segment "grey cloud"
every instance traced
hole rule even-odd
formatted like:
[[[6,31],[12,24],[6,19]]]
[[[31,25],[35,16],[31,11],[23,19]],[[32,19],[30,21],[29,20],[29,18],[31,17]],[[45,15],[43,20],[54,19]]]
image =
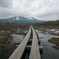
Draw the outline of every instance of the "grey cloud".
[[[59,17],[59,3],[58,5],[59,0],[0,0],[0,18],[5,18],[15,16],[21,16],[34,17],[38,18],[39,20],[44,19],[42,20],[46,20],[49,19],[47,20],[51,19],[49,20],[54,19],[59,19],[58,15]],[[57,16],[56,17],[56,15],[57,15]],[[53,17],[54,17],[54,18],[53,19]]]
[[[9,8],[13,7],[12,6],[12,1],[14,0],[0,0],[0,7]]]

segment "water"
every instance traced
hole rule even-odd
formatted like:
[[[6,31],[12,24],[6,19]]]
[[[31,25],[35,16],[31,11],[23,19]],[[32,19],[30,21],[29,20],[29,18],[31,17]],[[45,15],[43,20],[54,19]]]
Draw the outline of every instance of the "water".
[[[54,44],[55,46],[55,44],[48,42],[48,40],[54,37],[57,38],[59,38],[59,36],[48,34],[46,31],[45,34],[40,31],[36,30],[41,41],[42,47],[43,45],[43,50],[42,59],[59,59],[59,50],[56,49],[52,47]],[[11,34],[11,35],[13,38],[10,44],[1,44],[0,42],[0,45],[5,46],[5,48],[0,48],[0,59],[8,59],[11,54],[11,50],[12,51],[14,47],[13,44],[16,43],[21,42],[25,36],[17,34]],[[6,49],[6,51],[4,55],[2,57],[1,55],[1,51],[2,49]],[[23,31],[21,32],[27,33],[28,29],[27,31]],[[19,30],[19,28],[17,32],[21,31]],[[1,35],[0,37],[1,39]],[[27,58],[26,57],[26,59],[27,59]]]
[[[12,34],[10,35],[14,38],[12,39],[10,44],[6,44],[0,43],[0,46],[6,46],[3,48],[0,47],[0,59],[8,59],[14,48],[13,44],[14,46],[14,42],[15,43],[21,42],[23,40],[24,36],[22,35],[16,34]],[[1,50],[2,50],[5,49],[6,50],[4,54],[3,55],[2,57],[1,54],[2,53]]]
[[[11,41],[10,44],[0,43],[0,55],[0,59],[8,59],[10,56],[14,48],[14,43],[17,43],[22,42],[22,41],[25,36],[24,35],[16,34],[10,34],[10,36],[14,37],[9,41]],[[16,33],[22,32],[20,33],[24,32],[22,33],[27,33],[28,30],[25,30],[17,29]],[[8,31],[3,31],[5,30],[1,31],[1,33],[9,32],[8,33],[10,32]],[[0,36],[0,38],[4,37],[6,36]],[[2,51],[2,50],[6,50],[3,52]],[[1,53],[3,53],[3,54],[2,56]],[[4,47],[3,48],[3,46],[4,46]]]
[[[17,43],[22,41],[24,36],[22,35],[16,34],[12,34],[10,35],[14,38],[13,39],[11,43],[12,44],[13,43]]]
[[[59,38],[59,36],[51,35],[46,32],[46,34],[42,33],[41,32],[41,31],[36,30],[41,41],[41,43],[43,46],[43,50],[42,59],[59,59],[59,50],[56,49],[52,47],[54,44],[55,46],[55,44],[48,42],[48,40],[54,37],[57,38]]]

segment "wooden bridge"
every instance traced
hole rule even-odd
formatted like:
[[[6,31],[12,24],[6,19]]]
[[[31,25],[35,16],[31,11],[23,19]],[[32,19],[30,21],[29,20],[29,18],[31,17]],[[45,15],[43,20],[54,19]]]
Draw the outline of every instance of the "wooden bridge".
[[[41,59],[39,48],[37,36],[35,31],[33,27],[31,25],[29,29],[29,30],[26,36],[23,40],[15,50],[9,58],[10,59],[21,59],[25,49],[29,40],[29,39],[32,31],[33,37],[31,47],[29,58],[30,59]]]

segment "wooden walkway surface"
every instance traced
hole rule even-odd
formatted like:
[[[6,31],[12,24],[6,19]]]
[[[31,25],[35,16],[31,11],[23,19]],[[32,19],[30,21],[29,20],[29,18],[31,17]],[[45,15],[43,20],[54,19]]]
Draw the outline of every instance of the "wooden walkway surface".
[[[32,45],[30,55],[29,59],[41,59],[39,49],[37,36],[35,31],[32,26],[33,36]]]
[[[31,28],[32,28],[33,34],[32,44],[31,48],[30,55],[29,59],[41,59],[39,49],[37,36],[35,31],[31,25],[30,28],[26,36],[21,43],[17,48],[12,54],[9,58],[10,59],[21,59],[23,53],[27,44],[28,43],[31,32]]]
[[[23,53],[28,42],[30,36],[31,30],[31,26],[30,28],[27,35],[26,36],[21,43],[17,48],[12,54],[9,58],[10,59],[21,59]]]

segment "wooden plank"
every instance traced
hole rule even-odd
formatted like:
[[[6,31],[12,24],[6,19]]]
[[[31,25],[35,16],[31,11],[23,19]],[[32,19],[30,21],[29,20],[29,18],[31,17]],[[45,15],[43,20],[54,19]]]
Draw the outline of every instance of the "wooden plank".
[[[39,49],[37,36],[34,29],[33,28],[32,26],[33,33],[33,37],[31,49],[30,55],[29,59],[41,59]]]
[[[23,53],[28,42],[30,36],[31,30],[31,26],[30,28],[27,35],[26,36],[21,43],[12,54],[9,58],[10,59],[21,59]]]

